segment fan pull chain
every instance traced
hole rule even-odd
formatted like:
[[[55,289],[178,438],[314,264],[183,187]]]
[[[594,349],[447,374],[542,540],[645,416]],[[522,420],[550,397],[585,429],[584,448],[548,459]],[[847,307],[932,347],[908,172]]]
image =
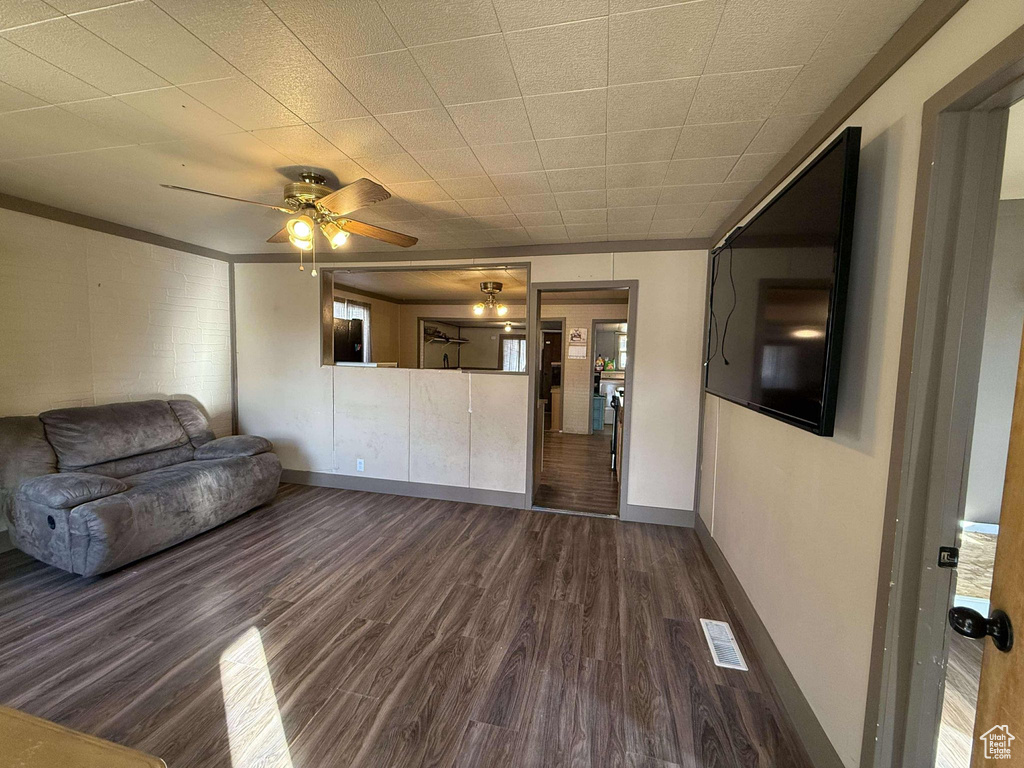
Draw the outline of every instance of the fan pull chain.
[[[303,250],[300,248],[298,248],[300,258],[299,271],[304,271],[303,260]]]
[[[314,230],[311,240],[312,247],[311,251],[312,255],[312,265],[311,276],[316,277],[318,273],[316,267],[316,234]]]

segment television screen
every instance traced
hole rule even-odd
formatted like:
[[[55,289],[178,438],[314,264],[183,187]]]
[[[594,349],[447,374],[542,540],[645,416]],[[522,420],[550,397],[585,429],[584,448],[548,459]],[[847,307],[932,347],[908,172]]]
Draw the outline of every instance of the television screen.
[[[833,434],[852,233],[860,142],[860,128],[847,128],[742,229],[730,235],[713,257],[711,298],[705,384],[708,392],[821,435]]]

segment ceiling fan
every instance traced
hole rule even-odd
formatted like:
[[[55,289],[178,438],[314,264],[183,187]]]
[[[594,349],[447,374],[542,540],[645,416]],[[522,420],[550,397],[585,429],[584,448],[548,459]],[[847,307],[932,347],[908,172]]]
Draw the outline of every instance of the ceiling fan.
[[[301,181],[286,184],[284,188],[284,205],[276,205],[168,184],[160,184],[165,188],[191,192],[269,208],[293,215],[284,227],[268,239],[268,243],[290,242],[302,251],[313,250],[316,227],[320,229],[333,249],[347,242],[349,233],[408,248],[417,243],[417,238],[349,218],[348,213],[392,197],[384,187],[366,178],[362,178],[337,190],[330,189],[324,176],[310,172],[304,172],[300,174]]]

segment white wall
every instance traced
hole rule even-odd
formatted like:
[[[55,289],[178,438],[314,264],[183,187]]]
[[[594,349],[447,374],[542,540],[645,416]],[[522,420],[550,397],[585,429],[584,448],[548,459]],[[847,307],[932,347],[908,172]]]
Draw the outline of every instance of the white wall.
[[[528,379],[524,376],[405,370],[376,370],[362,377],[348,374],[355,369],[320,367],[318,282],[286,264],[236,264],[236,308],[239,429],[265,435],[275,442],[285,468],[355,475],[356,452],[362,452],[367,475],[424,482],[459,485],[468,466],[470,487],[524,492],[527,455]],[[693,511],[701,378],[701,348],[706,267],[704,251],[540,256],[532,260],[533,282],[636,279],[640,281],[634,366],[633,423],[627,503],[683,511]],[[431,408],[454,419],[461,411],[471,381],[472,391],[468,465],[459,426],[446,419],[444,430],[428,428]],[[437,462],[449,453],[458,460],[442,473]],[[352,404],[362,403],[369,412],[356,414]],[[386,429],[375,421],[389,414]],[[403,460],[399,455],[404,444],[409,455]],[[374,405],[386,396],[388,407]]]
[[[846,122],[864,128],[851,279],[835,438],[821,438],[727,402],[709,398],[701,480],[701,519],[711,524],[713,534],[846,766],[858,765],[863,730],[882,529],[923,106],[925,100],[1024,22],[1024,4],[1017,0],[971,0]]]
[[[205,408],[218,435],[231,434],[230,330],[228,264],[11,211],[0,210],[0,381],[0,416],[34,414],[52,408],[175,396],[191,396]]]
[[[999,519],[1022,334],[1024,327],[1024,199],[1001,201],[997,224],[987,306],[980,376],[968,476],[965,509],[965,520],[986,523],[998,523]]]

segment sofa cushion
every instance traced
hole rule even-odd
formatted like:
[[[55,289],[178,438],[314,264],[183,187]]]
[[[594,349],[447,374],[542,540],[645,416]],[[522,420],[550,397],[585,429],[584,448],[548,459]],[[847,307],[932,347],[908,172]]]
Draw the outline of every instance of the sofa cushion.
[[[270,441],[262,437],[251,435],[236,435],[213,440],[196,449],[194,456],[195,460],[208,460],[244,456],[252,456],[271,451],[273,446]]]
[[[188,436],[193,447],[197,448],[215,439],[215,435],[211,429],[207,420],[201,409],[193,401],[183,400],[169,400],[168,404],[175,414]]]
[[[121,480],[96,474],[68,472],[40,476],[23,482],[17,490],[18,497],[55,509],[69,509],[88,502],[129,490],[129,486]]]
[[[47,439],[57,455],[59,470],[71,471],[140,454],[164,450],[187,444],[189,439],[177,417],[166,401],[152,400],[87,407],[52,410],[38,416],[44,425]]]
[[[273,498],[279,483],[282,466],[274,453],[265,453],[256,456],[191,462],[150,471],[122,479],[130,487],[129,491],[81,505],[69,511],[67,522],[69,546],[60,552],[47,544],[36,544],[35,551],[49,557],[46,561],[73,572],[89,576],[105,572],[176,544],[235,517]],[[55,531],[44,528],[41,535],[61,533],[62,529],[59,519]]]

